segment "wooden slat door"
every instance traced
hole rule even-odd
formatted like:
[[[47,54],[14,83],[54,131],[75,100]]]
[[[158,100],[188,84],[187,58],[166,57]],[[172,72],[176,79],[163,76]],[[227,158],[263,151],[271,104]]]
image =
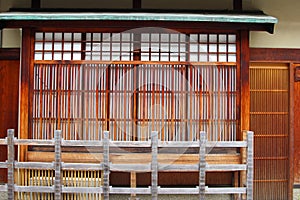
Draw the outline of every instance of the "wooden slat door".
[[[254,168],[254,189],[255,199],[259,200],[282,199],[288,199],[289,163],[289,78],[289,69],[288,65],[282,64],[252,63],[250,69],[250,90],[251,94],[250,121],[251,130],[253,130],[255,134],[254,146]]]

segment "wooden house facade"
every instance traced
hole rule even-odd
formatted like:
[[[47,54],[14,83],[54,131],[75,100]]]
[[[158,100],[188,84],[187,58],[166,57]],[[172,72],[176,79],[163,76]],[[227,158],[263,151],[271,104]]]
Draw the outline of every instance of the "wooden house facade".
[[[242,141],[242,130],[251,130],[255,132],[255,148],[254,193],[255,199],[292,199],[292,185],[298,181],[296,172],[294,181],[294,143],[298,139],[293,135],[299,128],[296,122],[298,100],[297,63],[300,60],[296,50],[249,48],[249,31],[263,31],[272,33],[277,19],[260,12],[232,11],[217,11],[203,12],[199,11],[165,10],[93,10],[76,12],[68,10],[16,9],[10,12],[0,14],[1,28],[22,28],[22,42],[21,49],[1,50],[1,110],[1,137],[8,127],[18,130],[16,137],[27,139],[52,139],[55,130],[61,129],[65,140],[101,140],[103,131],[110,130],[110,139],[116,141],[144,141],[149,139],[151,131],[158,131],[160,141],[196,141],[198,132],[205,131],[209,141]],[[51,161],[53,156],[53,148],[29,146],[18,148],[18,161]],[[161,173],[159,183],[163,186],[182,186],[197,185],[197,173]],[[92,155],[102,151],[98,149],[75,148],[64,148],[65,162],[98,162]],[[209,185],[233,185],[239,174],[229,173],[211,173],[206,177]],[[112,185],[129,185],[130,173],[111,173],[111,181]],[[137,185],[147,185],[149,181],[149,173],[141,173],[136,176]],[[129,155],[125,159],[131,159],[135,149],[127,150]],[[180,163],[186,161],[179,157]],[[235,1],[237,7],[241,6]]]

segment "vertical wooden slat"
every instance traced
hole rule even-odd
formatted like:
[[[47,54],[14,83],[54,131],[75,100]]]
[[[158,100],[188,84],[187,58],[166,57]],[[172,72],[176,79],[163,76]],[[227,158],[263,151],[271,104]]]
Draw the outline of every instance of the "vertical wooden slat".
[[[8,200],[14,200],[14,162],[15,158],[14,151],[14,131],[13,129],[9,129],[7,132],[7,147],[8,145],[7,154],[8,158],[7,167],[8,168],[7,177],[8,178],[7,183]]]
[[[103,163],[104,167],[103,172],[103,192],[104,200],[109,200],[109,169],[110,171],[109,162],[109,133],[108,131],[104,131],[103,142]]]
[[[151,182],[152,182],[151,186],[151,190],[152,200],[157,200],[158,198],[158,154],[158,132],[156,131],[152,131],[151,134],[151,140],[152,154],[151,171]]]
[[[254,160],[254,153],[253,148],[254,150],[254,143],[253,145],[254,139],[254,133],[251,131],[247,131],[247,181],[246,185],[247,189],[247,200],[252,200],[253,198],[253,179],[254,163],[253,158]]]
[[[136,188],[137,184],[136,186],[136,180],[137,182],[136,177],[136,172],[131,172],[130,175],[130,187],[132,188]],[[133,200],[136,200],[136,194],[135,193],[131,193],[131,198],[129,199]]]
[[[200,132],[199,149],[199,199],[201,200],[205,200],[205,185],[206,163],[205,156],[206,158],[206,133],[202,131]]]
[[[62,196],[61,195],[62,189],[61,172],[61,144],[62,134],[60,130],[56,130],[54,135],[55,145],[55,161],[54,165],[55,171],[55,180],[54,184],[55,194],[55,200],[61,200]]]

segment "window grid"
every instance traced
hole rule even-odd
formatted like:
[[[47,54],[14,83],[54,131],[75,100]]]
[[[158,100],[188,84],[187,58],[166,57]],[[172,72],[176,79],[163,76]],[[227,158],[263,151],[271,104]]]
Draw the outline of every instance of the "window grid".
[[[161,140],[169,141],[194,140],[197,132],[204,130],[209,134],[208,139],[225,141],[236,139],[237,121],[236,111],[238,90],[236,85],[237,69],[236,61],[237,57],[237,39],[235,34],[210,34],[204,33],[187,35],[179,33],[116,33],[74,33],[52,32],[36,32],[35,37],[35,56],[33,98],[32,137],[38,139],[52,138],[55,129],[62,129],[65,139],[101,140],[101,131],[110,130],[112,140],[148,140],[151,130],[159,130]],[[69,60],[74,62],[61,62],[67,64],[58,64],[54,60]],[[84,64],[77,61],[88,61]]]
[[[141,61],[152,61],[205,62],[236,62],[237,58],[237,40],[235,34],[206,34],[202,33],[198,34],[164,33],[138,33],[139,37],[135,37],[137,33],[72,33],[50,32],[37,32],[35,36],[35,60],[83,60],[106,61],[134,61],[133,52],[137,52],[140,56]]]

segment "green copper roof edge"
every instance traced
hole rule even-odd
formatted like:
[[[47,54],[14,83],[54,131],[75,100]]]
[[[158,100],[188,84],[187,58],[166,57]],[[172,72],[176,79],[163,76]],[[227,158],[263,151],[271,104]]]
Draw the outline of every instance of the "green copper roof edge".
[[[122,20],[147,21],[182,21],[205,22],[221,22],[244,23],[269,23],[274,24],[279,21],[274,17],[265,15],[238,14],[186,14],[180,13],[176,14],[172,13],[28,13],[16,12],[10,13],[6,13],[0,13],[0,20],[117,20],[124,21]]]

